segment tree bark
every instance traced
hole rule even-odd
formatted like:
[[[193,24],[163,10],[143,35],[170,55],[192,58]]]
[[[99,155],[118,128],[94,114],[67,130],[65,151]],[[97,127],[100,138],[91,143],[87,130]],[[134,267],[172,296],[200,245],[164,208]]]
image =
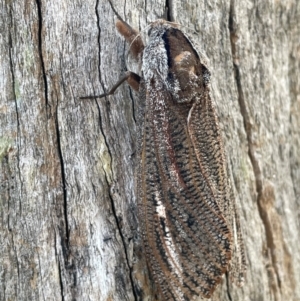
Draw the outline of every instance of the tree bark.
[[[125,84],[118,89],[114,96],[98,100],[79,100],[80,96],[100,94],[112,87],[126,70],[137,71],[139,67],[128,54],[128,46],[115,30],[115,16],[108,1],[44,1],[6,1],[1,1],[0,64],[0,123],[0,209],[0,300],[154,300],[155,293],[142,257],[143,249],[134,243],[137,237],[136,198],[134,194],[135,108],[139,101],[138,96]],[[146,35],[148,23],[163,16],[182,25],[180,27],[194,39],[208,58],[212,77],[212,95],[216,105],[227,154],[230,171],[242,223],[248,267],[245,285],[241,288],[232,285],[226,276],[211,300],[275,300],[300,300],[300,226],[300,138],[300,26],[300,4],[299,0],[283,1],[178,1],[139,1],[113,1],[114,7],[127,22]]]

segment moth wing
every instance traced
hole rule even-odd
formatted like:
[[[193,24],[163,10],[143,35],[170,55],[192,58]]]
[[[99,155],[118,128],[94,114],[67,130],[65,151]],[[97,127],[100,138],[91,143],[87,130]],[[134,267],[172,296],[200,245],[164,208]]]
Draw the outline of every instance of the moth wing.
[[[243,285],[246,264],[245,259],[244,248],[241,230],[239,217],[236,206],[235,199],[231,185],[223,146],[217,118],[214,106],[211,99],[208,89],[202,99],[194,104],[189,114],[188,123],[189,134],[192,140],[198,162],[200,163],[202,172],[206,177],[221,210],[226,220],[234,241],[234,247],[230,271],[231,277],[238,285]]]
[[[232,240],[229,229],[210,183],[200,165],[199,158],[192,138],[187,120],[190,109],[185,103],[179,106],[173,102],[171,95],[164,90],[156,87],[146,92],[146,104],[142,135],[141,140],[140,159],[137,176],[138,184],[139,215],[142,235],[144,239],[147,261],[156,282],[160,288],[161,293],[166,300],[191,300],[193,296],[200,295],[206,298],[210,297],[228,267],[231,258]]]

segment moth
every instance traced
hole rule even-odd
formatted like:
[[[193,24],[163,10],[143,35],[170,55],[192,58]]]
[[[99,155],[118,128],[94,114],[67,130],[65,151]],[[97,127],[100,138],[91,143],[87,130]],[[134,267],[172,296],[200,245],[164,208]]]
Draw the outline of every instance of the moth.
[[[116,28],[129,44],[131,53],[141,64],[141,75],[128,71],[109,92],[96,97],[110,96],[125,81],[139,93],[140,107],[137,120],[139,130],[137,140],[136,194],[138,199],[138,220],[148,267],[159,291],[160,300],[193,300],[199,296],[210,298],[226,271],[234,281],[239,285],[243,283],[246,265],[239,219],[230,183],[222,140],[215,108],[212,101],[210,91],[210,73],[203,55],[196,48],[191,40],[179,28],[178,24],[159,19],[149,25],[149,42],[145,47],[139,33],[129,25],[115,12],[118,18]]]

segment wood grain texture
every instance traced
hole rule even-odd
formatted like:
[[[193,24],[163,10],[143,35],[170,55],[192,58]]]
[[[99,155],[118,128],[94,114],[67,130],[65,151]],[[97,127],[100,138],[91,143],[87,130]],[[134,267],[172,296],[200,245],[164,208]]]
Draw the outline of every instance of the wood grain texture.
[[[110,100],[79,102],[77,96],[99,94],[111,87],[126,69],[136,71],[138,67],[127,53],[125,43],[115,30],[115,17],[107,1],[61,2],[7,0],[0,3],[0,160],[0,220],[0,300],[154,300],[153,285],[139,254],[132,252],[136,229],[136,204],[133,186],[133,157],[135,150],[135,109],[139,106],[137,96],[124,84]],[[226,278],[211,300],[294,300],[300,300],[299,203],[300,161],[300,82],[299,78],[300,4],[298,0],[253,2],[245,1],[187,1],[172,0],[170,4],[168,16],[183,26],[184,31],[189,32],[207,55],[212,76],[212,91],[230,164],[229,172],[241,210],[248,264],[246,285],[241,289],[233,288]],[[163,15],[165,10],[165,1],[116,1],[115,8],[125,20],[139,30]]]

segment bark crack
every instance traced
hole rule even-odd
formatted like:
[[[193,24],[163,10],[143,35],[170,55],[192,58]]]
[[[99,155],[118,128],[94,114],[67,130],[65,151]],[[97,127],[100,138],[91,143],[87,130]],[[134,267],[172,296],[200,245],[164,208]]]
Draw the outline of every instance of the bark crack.
[[[228,272],[226,272],[226,282],[227,292],[227,296],[230,301],[232,301],[232,298],[230,293],[229,278],[230,277]]]
[[[250,115],[248,112],[246,102],[244,95],[241,77],[241,71],[239,65],[238,50],[237,52],[236,41],[238,40],[237,25],[235,19],[235,0],[231,0],[230,6],[229,21],[230,40],[231,44],[232,55],[234,71],[234,76],[236,83],[238,94],[238,100],[241,114],[243,119],[248,145],[248,155],[250,159],[252,166],[255,178],[255,182],[257,195],[257,204],[260,217],[263,225],[265,229],[266,236],[267,246],[270,251],[271,257],[271,262],[276,274],[276,284],[280,289],[280,277],[279,272],[277,266],[277,261],[276,256],[274,251],[275,247],[274,237],[271,224],[269,219],[268,212],[263,203],[264,194],[263,175],[260,167],[258,158],[256,157],[255,150],[255,142],[253,137],[253,133],[251,119]]]
[[[64,162],[62,153],[60,133],[59,127],[58,116],[58,101],[56,107],[55,130],[56,128],[57,144],[58,154],[61,170],[62,183],[63,191],[63,206],[65,225],[65,237],[62,238],[63,248],[66,252],[66,259],[68,258],[69,252],[69,228],[67,212],[67,201],[66,184],[66,180]],[[41,65],[43,81],[44,81],[44,93],[46,108],[50,106],[48,98],[48,89],[47,78],[45,68],[45,64],[43,54],[43,39],[42,34],[43,26],[42,7],[41,0],[36,0],[38,16],[38,46]]]
[[[67,200],[66,181],[65,170],[63,157],[61,145],[61,141],[60,134],[58,118],[58,104],[57,102],[56,111],[55,126],[56,130],[58,154],[61,170],[61,177],[63,192],[63,212],[65,224],[65,237],[66,238],[62,237],[62,247],[66,254],[64,256],[66,261],[68,261],[69,253],[70,252],[69,247],[69,243],[70,235],[68,219],[67,209]]]
[[[137,296],[134,287],[134,283],[132,275],[132,268],[130,267],[128,254],[127,250],[124,235],[123,237],[121,226],[119,222],[113,198],[110,191],[110,185],[107,173],[105,169],[103,169],[108,189],[108,195],[111,202],[112,211],[115,219],[117,228],[123,245],[126,262],[129,270],[129,276],[133,294],[134,296],[134,300],[137,301]],[[98,31],[98,50],[99,48],[98,55],[99,63],[98,67],[99,75],[99,80],[104,92],[104,86],[102,82],[100,66],[101,66],[101,36],[100,19],[98,10],[99,0],[97,0],[96,3],[95,9]],[[101,110],[99,105],[97,102],[97,106],[99,115],[99,127],[104,139],[104,142],[106,146],[110,159],[110,166],[112,166],[112,155],[105,133],[102,122]],[[114,13],[119,16],[112,4],[110,0],[109,2]],[[112,173],[113,175],[113,170]]]
[[[18,108],[17,98],[16,91],[16,85],[14,69],[13,62],[12,50],[13,48],[12,37],[11,30],[9,30],[9,51],[10,69],[11,73],[12,85],[13,89],[12,90],[15,106],[16,115],[17,123],[17,135],[16,139],[18,142],[16,144],[18,152],[17,159],[18,176],[20,183],[20,191],[23,191],[23,184],[21,176],[20,159],[20,146],[21,142],[20,137],[20,118]],[[19,197],[19,203],[20,217],[22,214],[22,203]],[[13,18],[12,13],[10,8],[10,14],[11,24],[10,28],[12,28],[13,24]]]
[[[58,110],[59,103],[58,102],[59,97],[55,89],[56,97],[56,103],[54,123],[57,142],[57,147],[58,159],[61,172],[61,182],[63,198],[62,205],[59,201],[59,212],[60,214],[61,210],[63,215],[59,214],[59,231],[60,242],[62,253],[62,259],[67,270],[72,271],[73,265],[69,263],[70,253],[70,235],[68,215],[67,185],[66,177],[65,166],[61,144],[61,136],[59,127]],[[64,301],[64,290],[62,270],[62,263],[59,259],[58,255],[57,240],[56,241],[57,234],[55,230],[55,254],[58,259],[59,281],[60,288],[62,300]],[[62,74],[62,86],[65,87],[64,80]],[[75,272],[74,270],[73,274],[74,280],[76,277]]]
[[[99,78],[99,82],[101,86],[103,91],[105,91],[104,88],[104,84],[102,83],[101,68],[101,41],[100,43],[101,37],[100,19],[100,18],[98,10],[99,2],[99,0],[96,1],[95,11],[97,24],[98,34],[97,40],[98,46],[98,61],[99,59],[98,68]]]
[[[42,35],[43,25],[42,13],[41,0],[36,0],[38,16],[38,47],[41,64],[42,74],[43,79],[44,83],[45,99],[46,109],[49,105],[48,98],[48,87],[46,74],[45,70],[45,66],[43,54],[43,42],[42,44],[43,39]]]
[[[62,258],[67,269],[72,269],[72,265],[69,264],[70,252],[70,234],[68,216],[68,211],[67,188],[67,183],[66,178],[65,165],[63,157],[63,153],[61,145],[61,136],[59,127],[58,110],[59,103],[58,102],[59,97],[56,92],[55,124],[55,130],[57,142],[57,147],[58,159],[61,172],[61,181],[63,197],[62,209],[63,215],[63,221],[62,225],[59,229],[60,238],[62,251]],[[57,246],[56,239],[56,231],[55,234],[55,253],[58,261],[59,279],[59,283],[61,296],[61,300],[64,301],[64,290],[62,270],[61,262],[59,259]],[[65,89],[65,85],[62,73],[62,85]],[[60,66],[61,64],[61,58],[60,60]],[[76,277],[74,274],[74,278]]]
[[[173,3],[172,0],[166,0],[165,2],[165,6],[166,10],[165,12],[166,20],[171,22],[175,21],[174,20],[172,13],[172,7]]]
[[[131,88],[129,88],[129,96],[131,101],[132,107],[132,114],[133,120],[135,123],[136,125],[137,121],[136,118],[136,114],[135,110],[136,111],[134,99],[133,94]]]
[[[63,156],[61,144],[61,138],[59,126],[58,115],[58,97],[57,99],[55,115],[55,128],[56,132],[57,144],[58,157],[60,165],[61,171],[61,180],[63,192],[63,212],[65,228],[61,238],[62,243],[62,247],[64,260],[68,267],[69,267],[68,261],[70,253],[69,245],[70,235],[68,219],[67,208],[67,202],[66,179],[65,166]],[[37,9],[38,15],[38,47],[41,65],[42,75],[43,80],[44,84],[44,93],[46,108],[50,107],[48,96],[48,86],[46,73],[45,64],[43,53],[43,26],[42,5],[41,0],[36,0]],[[63,284],[60,279],[61,294],[63,299]]]
[[[63,301],[65,300],[63,290],[63,286],[62,275],[61,266],[59,258],[58,257],[58,262],[59,278],[60,289],[61,295],[61,300]]]
[[[59,283],[60,287],[61,300],[64,301],[64,289],[63,285],[61,265],[60,260],[58,254],[57,243],[56,230],[54,230],[54,242],[55,252],[55,256],[57,260],[58,264]]]
[[[134,296],[134,301],[138,301],[138,298],[136,292],[134,288],[134,282],[132,274],[132,268],[130,267],[129,258],[126,246],[126,241],[124,236],[122,232],[122,228],[119,221],[114,203],[113,197],[112,197],[110,189],[108,194],[111,202],[112,211],[115,218],[118,231],[123,245],[126,262],[129,270],[129,276],[133,294]],[[106,173],[104,170],[105,174],[105,178],[108,186],[109,188],[109,185]]]
[[[64,162],[62,149],[61,144],[61,136],[59,127],[58,114],[58,98],[57,101],[55,115],[55,126],[57,141],[57,148],[59,161],[61,169],[61,179],[63,191],[63,211],[65,223],[66,246],[67,251],[69,248],[69,239],[70,235],[68,219],[67,209],[67,190],[66,177],[65,166]]]

